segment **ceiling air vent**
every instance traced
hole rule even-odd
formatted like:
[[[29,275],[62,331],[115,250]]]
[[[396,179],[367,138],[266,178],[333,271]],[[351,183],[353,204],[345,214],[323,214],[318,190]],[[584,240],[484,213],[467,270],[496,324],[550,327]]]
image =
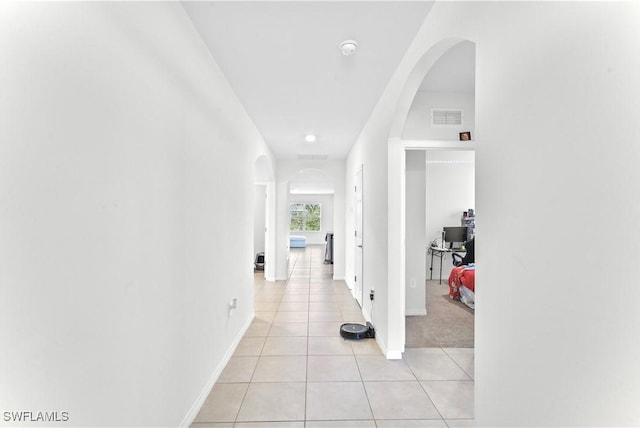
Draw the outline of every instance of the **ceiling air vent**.
[[[462,109],[431,109],[431,127],[458,127],[462,125],[463,111]]]
[[[311,154],[298,154],[297,158],[300,160],[327,160],[328,156],[329,155]]]

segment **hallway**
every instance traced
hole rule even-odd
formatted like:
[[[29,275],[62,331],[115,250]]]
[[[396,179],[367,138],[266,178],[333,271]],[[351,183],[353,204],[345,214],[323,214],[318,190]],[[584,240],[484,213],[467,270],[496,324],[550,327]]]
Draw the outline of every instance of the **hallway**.
[[[473,373],[474,360],[473,349],[407,349],[402,360],[386,360],[374,340],[346,341],[339,336],[339,327],[344,322],[364,322],[360,309],[343,281],[332,281],[332,266],[323,264],[325,246],[309,246],[305,249],[292,249],[289,264],[289,279],[285,282],[265,282],[261,273],[256,273],[255,288],[255,318],[193,423],[192,428],[235,427],[281,427],[285,428],[324,427],[471,427],[473,423]]]

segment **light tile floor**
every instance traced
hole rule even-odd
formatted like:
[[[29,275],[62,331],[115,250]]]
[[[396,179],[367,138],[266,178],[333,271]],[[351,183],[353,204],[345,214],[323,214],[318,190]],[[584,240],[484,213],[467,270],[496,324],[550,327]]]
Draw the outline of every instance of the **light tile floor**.
[[[192,428],[250,427],[313,428],[398,428],[402,427],[461,428],[473,426],[474,380],[474,350],[442,348],[407,349],[402,360],[386,360],[374,340],[351,341],[342,339],[339,334],[340,325],[345,322],[364,323],[359,306],[352,297],[344,281],[332,281],[332,266],[324,264],[324,246],[310,246],[305,249],[292,249],[288,282],[265,282],[256,275],[255,290],[255,318],[194,421]]]

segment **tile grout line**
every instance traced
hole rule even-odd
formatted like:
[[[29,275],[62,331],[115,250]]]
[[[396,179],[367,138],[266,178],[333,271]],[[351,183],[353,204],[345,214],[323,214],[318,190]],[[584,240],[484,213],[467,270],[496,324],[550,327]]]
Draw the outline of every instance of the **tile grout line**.
[[[309,309],[310,301],[310,290],[308,295],[307,293],[307,327],[306,348],[305,371],[305,379],[304,414],[304,425],[306,428],[307,422],[308,401],[309,387],[309,332],[309,317],[310,307]],[[309,275],[309,281],[307,284],[310,288],[310,272]]]
[[[374,421],[374,425],[377,427],[378,426],[369,395],[369,393],[367,390],[363,376],[360,367],[357,356],[355,354],[355,350],[353,355],[360,378],[360,381],[366,397],[370,412],[371,412],[372,420]],[[352,352],[353,350],[353,345],[352,347]]]

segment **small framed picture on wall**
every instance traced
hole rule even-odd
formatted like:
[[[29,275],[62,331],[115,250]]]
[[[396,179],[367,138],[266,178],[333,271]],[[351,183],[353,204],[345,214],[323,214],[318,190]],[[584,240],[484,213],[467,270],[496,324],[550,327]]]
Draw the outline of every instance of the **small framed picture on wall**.
[[[467,132],[460,132],[459,135],[459,140],[462,141],[470,141],[471,139],[471,134],[468,130]]]

